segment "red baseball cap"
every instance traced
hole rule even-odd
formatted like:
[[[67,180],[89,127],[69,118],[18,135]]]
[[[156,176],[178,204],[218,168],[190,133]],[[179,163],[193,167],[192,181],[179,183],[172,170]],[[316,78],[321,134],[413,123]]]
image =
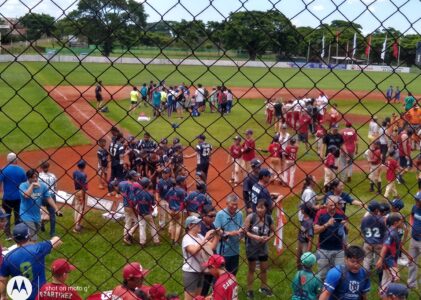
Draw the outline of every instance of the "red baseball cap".
[[[149,292],[149,294],[152,300],[165,300],[166,298],[166,291],[165,287],[161,284],[154,284],[150,287]]]
[[[149,272],[149,270],[143,268],[140,263],[136,262],[132,262],[125,265],[123,269],[123,278],[126,280],[133,278],[142,278],[146,276]]]
[[[59,259],[54,260],[51,266],[51,270],[54,276],[55,275],[63,275],[64,273],[68,273],[76,269],[76,267],[70,264],[67,260],[63,258],[59,258]]]
[[[345,126],[347,127],[351,127],[352,125],[352,123],[350,121],[346,121]]]
[[[216,254],[215,254],[211,256],[207,262],[203,264],[203,266],[208,268],[210,267],[215,268],[219,268],[223,265],[225,264],[225,260],[223,256]]]

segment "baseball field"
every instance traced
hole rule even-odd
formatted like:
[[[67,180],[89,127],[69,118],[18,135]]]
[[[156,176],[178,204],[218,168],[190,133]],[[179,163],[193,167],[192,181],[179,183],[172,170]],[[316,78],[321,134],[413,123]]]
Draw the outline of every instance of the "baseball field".
[[[18,153],[24,168],[37,167],[41,160],[50,158],[52,162],[52,171],[59,176],[59,189],[72,192],[71,175],[78,160],[83,157],[90,164],[87,171],[90,179],[89,193],[97,197],[105,196],[104,192],[97,189],[96,166],[96,140],[107,133],[113,124],[117,126],[125,133],[141,137],[146,130],[158,140],[163,137],[180,137],[184,146],[195,146],[195,137],[200,133],[205,133],[216,150],[211,161],[209,192],[218,206],[225,206],[224,197],[233,191],[242,196],[241,186],[234,189],[229,185],[230,171],[225,150],[230,144],[234,135],[243,135],[247,128],[254,128],[258,148],[266,149],[274,133],[274,128],[265,123],[264,106],[264,97],[282,97],[287,99],[307,95],[316,97],[321,89],[328,95],[331,104],[336,103],[345,120],[351,121],[359,136],[359,156],[353,180],[346,188],[354,197],[366,202],[374,199],[383,200],[381,196],[368,192],[367,167],[362,154],[367,147],[368,123],[372,115],[377,115],[380,119],[403,110],[402,104],[385,104],[384,94],[388,86],[401,87],[403,100],[409,90],[415,95],[421,95],[419,74],[397,74],[372,72],[283,69],[175,66],[106,64],[40,63],[1,63],[0,68],[0,108],[0,128],[2,163],[6,152],[14,151]],[[128,261],[140,261],[145,268],[151,269],[147,283],[163,283],[170,292],[182,293],[181,267],[182,263],[181,247],[172,247],[167,240],[167,233],[162,231],[161,246],[148,246],[145,250],[135,246],[125,246],[122,242],[122,223],[102,219],[100,211],[93,210],[87,213],[87,230],[77,236],[71,232],[72,220],[72,209],[64,206],[64,217],[59,219],[58,232],[65,244],[60,250],[49,257],[49,262],[57,257],[67,256],[79,269],[71,274],[71,283],[80,289],[80,293],[85,297],[97,291],[111,290],[121,279],[121,268]],[[151,81],[165,80],[168,85],[189,84],[202,84],[208,87],[224,84],[233,91],[236,99],[232,114],[223,117],[206,112],[197,118],[164,117],[148,122],[137,122],[137,114],[143,112],[151,117],[151,108],[141,106],[134,116],[127,113],[131,86]],[[289,220],[284,230],[285,251],[279,257],[272,247],[270,259],[269,282],[278,298],[287,299],[291,293],[290,285],[295,273],[295,253],[297,232],[299,225],[296,215],[301,184],[292,192],[278,186],[271,186],[271,190],[285,194],[284,208]],[[307,151],[300,146],[297,182],[301,181],[305,173],[315,174],[318,180],[322,179],[322,166],[314,150]],[[411,195],[416,192],[416,174],[407,174],[407,185],[398,185],[398,191],[405,202],[404,214],[408,216],[413,203]],[[359,233],[360,220],[365,211],[351,206],[347,211],[350,218],[350,231],[349,242],[357,244],[363,243]],[[95,109],[94,88],[96,80],[103,80],[104,93],[110,112],[98,114]],[[247,261],[242,259],[238,278],[241,288],[240,298],[244,298],[247,267]],[[377,279],[373,274],[371,298],[377,299]],[[194,170],[195,160],[191,159],[186,161],[189,170]],[[419,299],[419,291],[414,291],[409,299]],[[406,268],[402,268],[401,273],[406,281]],[[191,154],[194,150],[187,148],[186,153]],[[9,246],[8,242],[2,241],[2,245]]]

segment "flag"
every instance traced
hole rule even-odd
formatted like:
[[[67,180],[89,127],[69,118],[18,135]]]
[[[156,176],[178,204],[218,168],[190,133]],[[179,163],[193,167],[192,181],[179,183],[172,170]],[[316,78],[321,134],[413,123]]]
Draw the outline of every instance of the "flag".
[[[385,58],[386,49],[387,41],[387,35],[386,35],[383,45],[381,54],[381,58],[384,62]]]
[[[399,43],[396,39],[393,45],[393,58],[394,56],[396,60],[397,59],[399,54],[398,45]]]
[[[357,43],[357,36],[355,32],[354,34],[353,45],[353,50],[352,55],[353,59],[356,53]]]
[[[322,47],[321,54],[321,58],[324,58],[325,54],[325,37],[323,34],[322,41]]]
[[[340,32],[338,31],[336,31],[336,41],[338,44],[339,40]]]
[[[370,35],[368,40],[368,44],[365,50],[365,56],[368,58],[370,54],[371,48],[371,40],[372,36]]]

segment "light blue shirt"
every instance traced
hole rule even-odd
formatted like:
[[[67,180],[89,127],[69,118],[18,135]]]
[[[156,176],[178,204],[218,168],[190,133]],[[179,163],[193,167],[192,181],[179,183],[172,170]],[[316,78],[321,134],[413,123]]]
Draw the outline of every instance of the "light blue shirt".
[[[214,224],[215,228],[220,228],[227,232],[236,231],[243,227],[243,217],[241,211],[236,211],[235,215],[231,215],[227,208],[218,212],[215,219]],[[238,236],[229,236],[226,240],[222,239],[218,245],[217,249],[217,253],[221,255],[226,257],[239,255],[240,249],[240,238],[242,237]]]
[[[28,181],[21,184],[19,188],[21,197],[20,212],[20,217],[22,221],[30,222],[34,222],[38,223],[41,222],[41,218],[40,209],[42,205],[42,200],[45,199],[45,200],[49,198],[50,194],[48,186],[44,182],[39,182],[40,186],[33,189],[32,194],[30,198],[25,198],[24,192],[29,188],[30,184]]]

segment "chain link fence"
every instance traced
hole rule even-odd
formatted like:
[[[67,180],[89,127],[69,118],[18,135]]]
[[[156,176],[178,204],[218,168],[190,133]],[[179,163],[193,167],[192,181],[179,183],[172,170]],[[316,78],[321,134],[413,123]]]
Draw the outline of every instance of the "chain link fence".
[[[3,260],[0,270],[0,290],[11,299],[115,299],[200,299],[212,295],[213,299],[261,299],[272,296],[278,299],[372,299],[409,292],[409,299],[420,299],[418,261],[421,245],[420,142],[419,73],[421,49],[419,1],[223,1],[83,0],[73,2],[44,0],[39,2],[4,1],[0,6],[0,116],[2,210],[1,214]]]

